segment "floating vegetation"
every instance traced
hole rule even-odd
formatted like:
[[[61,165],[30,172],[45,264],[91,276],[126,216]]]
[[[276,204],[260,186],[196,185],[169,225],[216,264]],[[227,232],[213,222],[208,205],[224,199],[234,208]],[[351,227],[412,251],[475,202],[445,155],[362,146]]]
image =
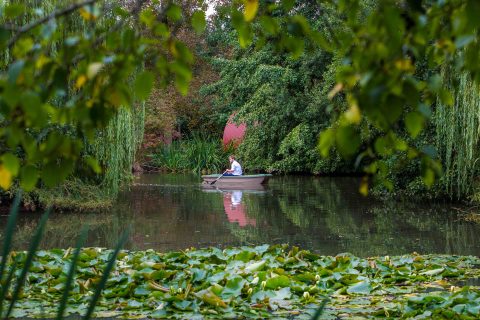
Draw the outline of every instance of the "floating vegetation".
[[[349,254],[342,254],[335,256],[322,256],[295,247],[262,245],[264,246],[228,248],[223,250],[216,248],[164,253],[152,251],[122,251],[108,280],[94,313],[94,317],[137,317],[197,319],[206,318],[283,318],[310,319],[323,301],[329,299],[320,319],[367,318],[383,317],[390,318],[437,318],[476,319],[480,316],[480,291],[478,286],[461,286],[469,282],[478,283],[480,258],[471,256],[409,255],[393,257],[360,258]],[[20,300],[16,302],[12,317],[52,317],[62,296],[69,265],[74,249],[37,251]],[[85,314],[89,301],[101,277],[112,250],[96,248],[85,248],[80,251],[75,278],[64,314]],[[21,268],[26,258],[26,252],[11,252],[8,267],[12,268],[12,261],[16,261],[17,268]]]

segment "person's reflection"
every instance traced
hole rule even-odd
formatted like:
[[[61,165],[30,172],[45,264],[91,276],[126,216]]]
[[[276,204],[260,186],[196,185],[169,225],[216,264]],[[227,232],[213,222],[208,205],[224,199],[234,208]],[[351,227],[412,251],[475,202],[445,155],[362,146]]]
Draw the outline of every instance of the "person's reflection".
[[[232,223],[238,223],[240,227],[244,227],[249,225],[256,226],[256,220],[248,217],[246,214],[246,210],[242,202],[242,198],[243,192],[240,190],[232,190],[234,191],[224,192],[224,206],[228,221]]]

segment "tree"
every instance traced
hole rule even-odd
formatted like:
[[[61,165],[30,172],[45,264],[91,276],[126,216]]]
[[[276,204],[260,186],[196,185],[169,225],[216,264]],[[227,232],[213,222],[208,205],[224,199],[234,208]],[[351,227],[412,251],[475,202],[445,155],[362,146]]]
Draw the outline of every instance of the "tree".
[[[39,177],[46,186],[54,185],[63,180],[72,172],[77,161],[82,160],[97,172],[101,171],[97,160],[83,153],[84,140],[93,145],[96,130],[104,128],[121,107],[130,107],[135,100],[146,100],[153,85],[154,75],[150,70],[155,70],[165,85],[173,79],[179,91],[186,92],[191,76],[192,55],[186,46],[175,38],[175,28],[183,19],[181,8],[176,4],[142,0],[120,3],[95,0],[86,0],[67,5],[66,1],[50,1],[52,11],[44,11],[34,5],[38,2],[28,3],[8,2],[3,8],[2,24],[0,30],[0,45],[3,50],[0,79],[2,127],[0,137],[3,144],[0,169],[0,186],[5,189],[9,188],[14,178],[19,176],[21,186],[28,191],[35,186]],[[200,10],[190,10],[191,14],[187,19],[199,33],[205,26],[204,13]],[[85,23],[82,29],[70,28],[72,20],[81,18]]]
[[[394,186],[388,178],[388,167],[384,160],[395,153],[398,159],[407,163],[415,159],[421,159],[421,176],[426,186],[431,186],[442,170],[433,145],[417,146],[401,136],[405,133],[415,140],[422,131],[430,117],[431,110],[438,98],[443,105],[453,105],[453,95],[446,89],[441,80],[440,69],[445,63],[455,66],[455,73],[464,72],[476,82],[480,79],[480,66],[478,62],[479,36],[479,21],[475,14],[480,8],[480,3],[474,0],[464,1],[455,0],[434,2],[430,1],[377,1],[367,8],[358,0],[325,1],[317,2],[332,7],[341,15],[343,23],[338,27],[327,26],[329,32],[321,33],[312,28],[298,11],[294,1],[284,1],[274,4],[268,2],[248,1],[245,6],[245,15],[241,15],[238,7],[232,11],[231,18],[236,29],[242,46],[246,47],[254,43],[258,45],[272,41],[279,50],[286,50],[296,57],[302,54],[306,39],[313,40],[323,49],[336,54],[341,58],[342,64],[337,71],[336,84],[330,92],[330,97],[344,95],[349,109],[340,112],[334,124],[320,135],[318,147],[322,155],[327,156],[334,145],[346,159],[357,155],[356,163],[363,163],[364,170],[391,190]],[[371,125],[381,133],[365,148],[361,149],[360,134],[369,131]],[[426,61],[429,72],[425,78],[420,77],[418,63]],[[367,180],[364,179],[363,192],[367,191]],[[261,24],[262,28],[254,28],[257,21]],[[290,13],[278,17],[277,12]],[[319,6],[319,15],[326,11]]]
[[[4,50],[2,70],[0,77],[0,112],[3,118],[3,126],[0,135],[4,143],[0,169],[0,186],[8,189],[14,177],[20,176],[21,185],[26,189],[32,188],[40,177],[45,184],[51,185],[65,178],[80,158],[83,144],[80,137],[93,138],[95,130],[104,126],[120,106],[130,106],[134,96],[142,101],[147,97],[153,84],[154,70],[164,86],[172,81],[181,92],[186,93],[191,76],[192,54],[183,43],[175,38],[175,31],[181,23],[190,23],[198,33],[205,27],[205,14],[199,6],[190,16],[183,15],[181,7],[171,2],[138,0],[126,2],[126,7],[110,1],[84,0],[46,14],[27,24],[22,24],[24,17],[38,14],[33,8],[13,1],[4,6],[0,36],[0,45]],[[322,33],[311,27],[304,15],[302,3],[289,0],[279,2],[246,0],[231,2],[229,17],[237,32],[240,45],[245,48],[253,43],[259,48],[269,42],[278,50],[289,52],[295,59],[304,53],[307,41],[312,41],[325,50],[340,56],[342,64],[337,73],[336,82],[329,96],[344,95],[349,109],[340,113],[335,123],[319,136],[319,150],[325,156],[334,145],[346,159],[359,153],[356,162],[363,163],[364,169],[391,189],[392,183],[387,178],[386,155],[401,154],[403,159],[421,158],[422,178],[430,186],[441,173],[441,166],[430,146],[417,147],[400,136],[406,132],[414,139],[419,135],[429,118],[431,107],[438,97],[443,105],[453,105],[453,95],[441,84],[440,67],[447,62],[477,82],[480,78],[480,65],[478,61],[480,20],[476,17],[480,4],[477,0],[415,1],[380,0],[367,9],[360,0],[319,1],[319,7],[308,13],[323,18],[327,8],[339,12],[342,24],[333,26],[325,19],[326,32]],[[78,14],[89,24],[85,30],[66,30],[62,21]],[[361,150],[359,132],[368,130],[371,125],[381,133],[368,147]],[[427,60],[430,72],[426,78],[418,78],[417,62]],[[134,71],[146,65],[150,69],[136,75],[132,93],[127,84]],[[56,41],[60,35],[66,35],[66,41],[60,46]],[[95,159],[87,158],[92,168],[99,169]]]

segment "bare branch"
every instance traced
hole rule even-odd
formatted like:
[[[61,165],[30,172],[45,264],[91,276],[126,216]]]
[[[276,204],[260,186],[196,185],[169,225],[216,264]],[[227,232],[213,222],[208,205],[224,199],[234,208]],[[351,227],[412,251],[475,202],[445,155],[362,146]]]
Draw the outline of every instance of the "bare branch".
[[[21,35],[50,20],[53,19],[70,14],[71,13],[82,7],[94,4],[100,0],[86,0],[82,2],[75,3],[68,7],[54,11],[53,13],[31,23],[23,26],[18,29],[14,36],[10,39],[8,43],[8,47],[11,48],[20,37]]]

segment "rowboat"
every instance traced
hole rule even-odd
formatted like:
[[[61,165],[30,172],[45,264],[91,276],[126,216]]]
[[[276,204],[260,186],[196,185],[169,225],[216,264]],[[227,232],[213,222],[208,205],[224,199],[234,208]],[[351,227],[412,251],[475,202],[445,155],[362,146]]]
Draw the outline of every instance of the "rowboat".
[[[217,186],[217,184],[216,183],[212,185],[206,182],[205,182],[200,185],[202,186],[201,187],[202,191],[209,193],[228,193],[236,191],[240,191],[244,193],[253,194],[265,194],[267,191],[266,186],[263,184],[252,186],[239,186],[241,185],[233,186]]]
[[[257,174],[253,175],[231,176],[223,176],[220,174],[212,174],[210,175],[202,175],[203,184],[210,185],[216,180],[216,181],[213,185],[220,188],[228,188],[243,189],[254,188],[266,183],[272,175],[270,174]]]

